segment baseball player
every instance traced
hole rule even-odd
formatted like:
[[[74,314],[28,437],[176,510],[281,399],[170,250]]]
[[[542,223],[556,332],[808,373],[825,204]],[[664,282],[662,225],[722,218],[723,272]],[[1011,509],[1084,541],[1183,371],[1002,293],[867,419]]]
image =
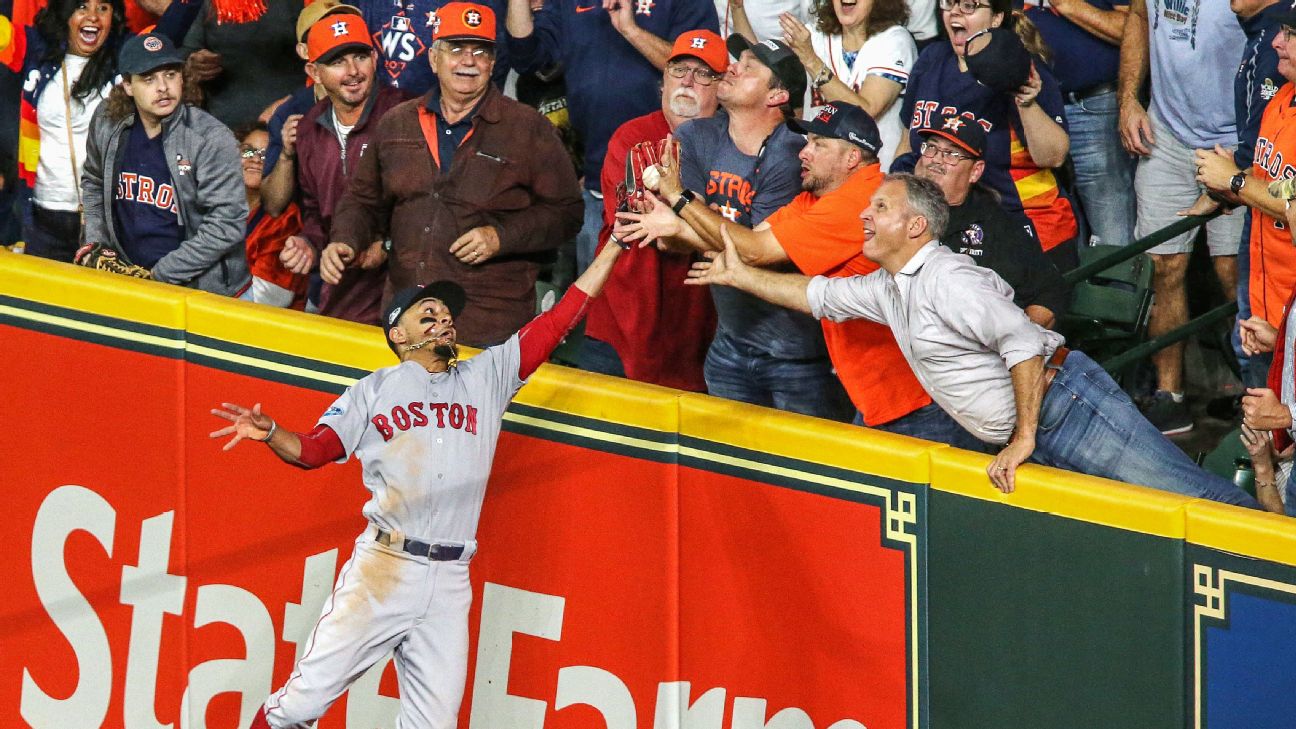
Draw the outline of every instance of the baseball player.
[[[233,423],[210,434],[213,439],[233,435],[224,450],[245,439],[264,442],[283,461],[304,468],[314,468],[355,455],[363,465],[363,481],[373,496],[362,509],[370,524],[359,537],[301,657],[285,685],[266,700],[251,727],[295,727],[312,725],[362,672],[394,650],[401,698],[398,726],[440,729],[455,728],[466,679],[470,588],[468,565],[477,548],[475,535],[504,411],[518,390],[585,313],[590,298],[598,295],[622,249],[608,245],[554,308],[534,319],[508,340],[466,361],[458,361],[454,321],[466,304],[464,290],[445,280],[403,291],[394,299],[385,316],[387,342],[402,362],[363,377],[337,399],[308,434],[283,429],[256,404],[251,409],[227,402],[210,412]]]

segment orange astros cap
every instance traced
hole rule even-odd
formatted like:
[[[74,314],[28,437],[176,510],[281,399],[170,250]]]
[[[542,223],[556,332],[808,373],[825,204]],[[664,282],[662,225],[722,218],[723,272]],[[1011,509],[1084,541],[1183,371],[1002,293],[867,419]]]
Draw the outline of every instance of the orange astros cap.
[[[373,49],[373,44],[367,26],[361,17],[345,14],[323,17],[312,25],[307,35],[308,58],[313,62],[327,62],[346,50]]]
[[[460,39],[470,39],[494,44],[496,40],[496,20],[494,12],[487,6],[471,2],[449,2],[436,11],[435,15],[433,41]]]
[[[680,57],[691,56],[700,60],[715,72],[723,74],[728,69],[729,57],[724,41],[714,32],[703,29],[684,32],[678,36],[674,42],[669,60],[673,60]]]

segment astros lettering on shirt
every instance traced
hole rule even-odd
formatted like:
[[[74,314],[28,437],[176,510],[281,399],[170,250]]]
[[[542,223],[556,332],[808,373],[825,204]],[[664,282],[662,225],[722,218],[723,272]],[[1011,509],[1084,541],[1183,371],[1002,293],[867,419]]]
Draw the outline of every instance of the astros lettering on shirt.
[[[902,118],[909,127],[910,148],[917,153],[923,140],[917,131],[939,122],[943,116],[957,115],[980,124],[986,133],[985,170],[981,182],[1001,194],[1003,207],[1014,215],[1022,215],[1024,224],[1046,251],[1072,238],[1077,234],[1077,224],[1069,201],[1061,195],[1057,179],[1051,170],[1035,166],[1026,147],[1016,104],[1011,95],[994,91],[978,83],[969,72],[961,72],[954,52],[948,43],[934,43],[923,50],[911,74],[901,109]],[[1043,84],[1036,101],[1046,113],[1065,129],[1063,102],[1057,82],[1047,65],[1037,59],[1035,65]]]
[[[1264,214],[1259,208],[1252,211],[1250,246],[1251,261],[1250,276],[1250,295],[1252,312],[1278,328],[1282,322],[1284,307],[1296,286],[1296,248],[1285,220]],[[1296,177],[1296,99],[1296,86],[1289,82],[1282,87],[1266,107],[1261,120],[1250,180],[1245,184],[1265,186],[1273,180]]]
[[[115,231],[125,253],[132,263],[151,269],[160,259],[180,246],[183,236],[174,184],[163,147],[162,135],[149,139],[141,123],[134,123],[129,132],[117,171],[112,209]],[[186,160],[177,160],[177,169],[189,167]]]

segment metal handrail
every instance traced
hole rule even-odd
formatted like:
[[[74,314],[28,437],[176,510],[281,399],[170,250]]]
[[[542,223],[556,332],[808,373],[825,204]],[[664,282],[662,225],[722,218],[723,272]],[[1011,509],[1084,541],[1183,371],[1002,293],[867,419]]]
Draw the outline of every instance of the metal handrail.
[[[1186,339],[1224,319],[1236,315],[1239,307],[1235,301],[1223,304],[1191,320],[1184,325],[1171,331],[1142,343],[1116,356],[1102,362],[1101,366],[1110,373],[1118,373],[1139,360],[1149,356],[1162,349]]]
[[[1118,249],[1101,258],[1065,273],[1062,278],[1069,285],[1073,285],[1115,265],[1134,257],[1176,236],[1194,229],[1223,213],[1220,209],[1209,214],[1188,216]]]

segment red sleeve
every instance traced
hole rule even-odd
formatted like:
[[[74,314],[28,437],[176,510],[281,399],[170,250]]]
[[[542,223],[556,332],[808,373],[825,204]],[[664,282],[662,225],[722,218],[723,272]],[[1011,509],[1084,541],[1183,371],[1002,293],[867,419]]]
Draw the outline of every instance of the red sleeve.
[[[576,286],[571,286],[560,301],[548,311],[538,316],[522,328],[519,333],[520,361],[518,377],[524,381],[544,362],[558,345],[584,316],[588,308],[590,297]]]
[[[301,452],[296,465],[305,469],[312,469],[317,468],[342,458],[345,454],[345,450],[336,432],[324,424],[320,424],[307,434],[297,434],[301,443]]]

